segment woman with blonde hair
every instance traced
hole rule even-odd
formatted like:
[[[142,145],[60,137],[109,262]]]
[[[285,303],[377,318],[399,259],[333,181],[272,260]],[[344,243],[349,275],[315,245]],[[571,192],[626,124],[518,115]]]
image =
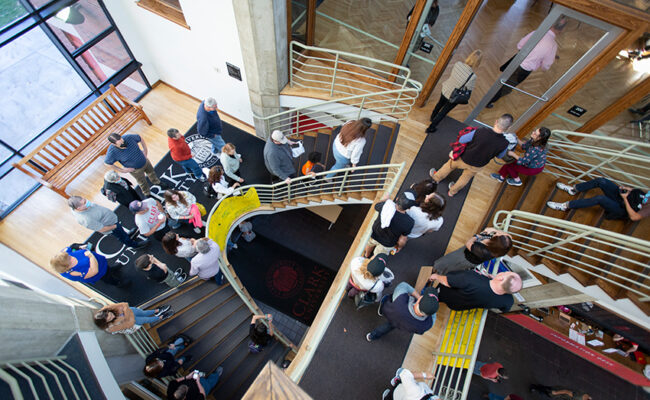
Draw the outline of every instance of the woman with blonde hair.
[[[386,267],[388,255],[380,253],[371,259],[362,257],[355,257],[351,262],[351,273],[347,288],[348,292],[348,297],[354,298],[358,293],[365,292],[375,293],[378,300],[381,299],[381,295],[385,287],[389,286],[394,279],[394,275],[390,269]]]
[[[456,62],[448,79],[442,83],[442,87],[440,99],[434,108],[430,117],[431,124],[426,128],[426,133],[433,133],[437,131],[437,126],[440,122],[458,103],[454,103],[450,101],[452,93],[455,89],[465,88],[471,91],[474,89],[476,80],[475,71],[480,64],[482,57],[482,52],[479,50],[475,50],[462,62],[460,61]]]
[[[343,169],[350,163],[354,168],[358,164],[366,142],[365,136],[366,132],[373,123],[369,118],[363,118],[359,120],[349,121],[341,127],[340,132],[334,140],[332,146],[332,153],[336,161],[330,170]],[[327,179],[333,177],[335,174],[334,173],[326,175]]]

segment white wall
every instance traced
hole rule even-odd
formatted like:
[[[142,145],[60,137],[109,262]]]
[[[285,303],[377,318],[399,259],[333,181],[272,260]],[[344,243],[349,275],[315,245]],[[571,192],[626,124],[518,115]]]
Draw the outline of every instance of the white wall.
[[[180,0],[181,5],[189,30],[138,6],[134,0],[111,0],[104,2],[136,58],[143,64],[143,71],[152,84],[159,79],[194,97],[201,99],[210,96],[216,98],[219,104],[219,109],[245,122],[252,124],[253,120],[233,8],[231,0]],[[240,68],[242,73],[242,82],[227,75],[226,61]]]
[[[55,294],[79,299],[86,300],[88,297],[46,271],[45,270],[3,244],[0,244],[0,278],[16,281],[21,283],[35,290],[40,290],[47,293]]]

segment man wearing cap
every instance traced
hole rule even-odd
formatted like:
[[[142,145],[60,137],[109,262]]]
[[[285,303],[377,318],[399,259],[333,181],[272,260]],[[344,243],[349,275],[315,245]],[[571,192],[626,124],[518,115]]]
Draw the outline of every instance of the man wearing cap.
[[[497,309],[503,312],[508,312],[514,303],[513,294],[522,289],[522,281],[520,276],[514,272],[504,272],[497,274],[493,277],[484,275],[476,270],[466,270],[464,271],[454,271],[445,276],[435,273],[430,276],[429,281],[438,280],[440,283],[440,301],[446,304],[450,309],[460,311],[476,308]]]
[[[274,130],[265,145],[263,153],[265,166],[271,174],[278,177],[287,183],[291,182],[291,178],[295,177],[296,173],[295,167],[293,161],[293,157],[290,145],[294,143],[286,138],[284,134],[278,130]]]
[[[399,251],[403,248],[414,225],[414,220],[405,212],[411,207],[417,205],[415,193],[411,190],[407,190],[398,197],[397,202],[388,199],[388,193],[383,197],[381,202],[376,204],[375,209],[380,213],[373,224],[371,237],[365,249],[364,255],[367,259],[374,253],[379,253],[390,254],[394,248],[395,253]]]
[[[360,292],[368,292],[375,293],[380,300],[384,288],[390,285],[394,279],[394,275],[390,269],[386,267],[388,255],[380,253],[371,260],[361,257],[354,258],[351,262],[351,271],[350,280],[348,284],[348,297],[353,297]]]
[[[226,144],[222,137],[222,123],[217,111],[217,103],[215,99],[211,97],[208,97],[200,104],[197,113],[197,131],[199,135],[210,141],[212,144],[212,154],[220,154],[223,147]]]
[[[165,233],[166,233],[170,230],[166,225],[166,217],[163,211],[163,207],[160,202],[152,198],[149,198],[142,201],[138,201],[136,200],[130,203],[129,208],[135,215],[135,223],[141,234],[148,238],[153,237],[161,242]]]
[[[107,150],[104,163],[110,166],[115,170],[121,173],[130,173],[136,180],[145,197],[149,197],[151,194],[149,184],[146,178],[147,176],[154,185],[158,185],[165,190],[170,187],[166,184],[161,182],[147,156],[148,150],[145,142],[138,134],[128,134],[121,136],[116,133],[112,133],[108,136],[108,140],[111,144]],[[120,163],[122,167],[115,166],[116,161]]]
[[[79,196],[71,196],[67,202],[68,206],[72,209],[73,215],[79,224],[89,229],[105,235],[111,234],[127,247],[140,248],[148,244],[146,241],[135,242],[130,236],[136,229],[127,232],[120,223],[117,215],[112,211],[105,207],[93,203]]]
[[[392,330],[396,328],[412,333],[422,334],[430,329],[433,325],[435,321],[435,314],[439,308],[437,290],[432,287],[425,288],[421,296],[412,286],[405,282],[401,282],[396,288],[392,295],[385,295],[381,301],[378,310],[378,314],[385,317],[387,321],[370,332],[366,334],[366,339],[370,342],[378,339]]]

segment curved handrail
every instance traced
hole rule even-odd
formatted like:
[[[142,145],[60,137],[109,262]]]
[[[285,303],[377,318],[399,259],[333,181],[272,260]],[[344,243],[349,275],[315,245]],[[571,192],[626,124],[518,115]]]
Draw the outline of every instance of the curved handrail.
[[[214,238],[214,233],[210,229],[210,223],[219,207],[225,200],[242,194],[253,188],[257,191],[261,207],[267,207],[267,212],[272,212],[271,205],[275,203],[283,203],[287,205],[295,200],[307,198],[314,196],[336,196],[358,192],[378,192],[383,191],[392,192],[403,170],[405,163],[361,166],[328,171],[309,176],[304,176],[293,179],[288,183],[283,181],[273,184],[254,184],[245,186],[232,193],[218,200],[209,213],[207,221],[206,237]],[[228,261],[225,248],[219,260],[221,270],[228,281],[253,314],[262,314],[262,310],[257,305],[238,277],[233,267]],[[318,328],[319,332],[313,341],[309,341],[309,353],[300,358],[296,357],[292,363],[292,370],[298,372],[291,375],[294,381],[298,381],[313,356],[313,352],[320,342],[327,326]],[[226,238],[226,242],[234,227],[248,217],[257,210],[251,210],[235,218],[230,224]],[[286,346],[301,354],[294,344],[280,332],[276,329],[276,338]],[[326,319],[328,326],[336,309],[330,306],[325,312],[329,315]],[[364,246],[370,234],[368,230],[363,241]],[[327,175],[333,173],[337,175],[329,179],[325,179]],[[344,286],[340,288],[330,288],[342,293]],[[361,253],[362,246],[356,250]],[[322,308],[316,318],[321,316]],[[315,328],[312,324],[310,332]],[[344,273],[348,270],[343,268]]]

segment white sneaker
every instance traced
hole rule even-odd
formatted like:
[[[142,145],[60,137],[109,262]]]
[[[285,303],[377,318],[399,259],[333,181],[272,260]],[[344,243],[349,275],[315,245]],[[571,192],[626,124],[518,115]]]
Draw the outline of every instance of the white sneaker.
[[[386,398],[390,392],[390,389],[386,389],[382,394],[382,400],[386,399]]]
[[[195,233],[200,234],[201,232],[201,228],[196,227],[193,229]]]
[[[558,182],[557,181],[556,186],[557,188],[566,192],[570,194],[571,195],[576,195],[577,193],[576,189],[573,186]]]
[[[437,171],[436,168],[432,168],[429,170],[429,174],[432,180],[433,178],[434,180],[434,176]]]
[[[547,204],[548,207],[554,210],[563,211],[567,211],[568,207],[568,205],[565,201],[565,203],[552,202],[551,201],[547,202]]]
[[[183,273],[182,275],[176,276],[176,278],[179,283],[183,283],[187,278],[187,274]]]

